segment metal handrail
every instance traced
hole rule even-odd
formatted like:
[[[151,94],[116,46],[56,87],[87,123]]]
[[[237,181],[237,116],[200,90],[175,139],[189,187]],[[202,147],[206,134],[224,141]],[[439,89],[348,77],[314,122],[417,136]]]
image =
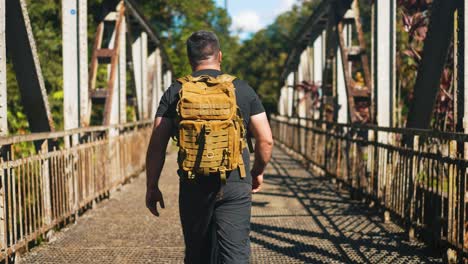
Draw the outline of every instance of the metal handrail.
[[[118,124],[106,126],[96,126],[80,128],[66,130],[62,131],[54,132],[43,132],[33,133],[22,135],[18,135],[6,136],[0,137],[0,145],[6,145],[15,144],[23,142],[28,142],[40,140],[44,140],[64,137],[69,136],[76,134],[82,134],[108,130],[113,129],[123,129],[131,127],[146,125],[150,124],[154,121],[150,120],[144,120],[123,124]]]
[[[385,208],[400,220],[412,234],[418,231],[425,234],[426,239],[437,242],[444,241],[463,255],[468,255],[468,160],[465,155],[468,147],[468,134],[443,132],[419,129],[411,129],[393,128],[354,124],[341,124],[304,118],[279,116],[272,115],[270,120],[275,140],[285,147],[293,151],[326,175],[349,187],[351,193],[366,197]],[[406,137],[411,138],[410,145],[404,141]]]

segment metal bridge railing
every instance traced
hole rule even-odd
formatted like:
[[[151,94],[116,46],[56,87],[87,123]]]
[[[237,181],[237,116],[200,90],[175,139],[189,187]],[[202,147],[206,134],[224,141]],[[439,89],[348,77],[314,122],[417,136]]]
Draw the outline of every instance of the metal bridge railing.
[[[423,239],[440,245],[440,242],[447,242],[466,257],[468,249],[468,226],[467,161],[464,156],[468,149],[468,135],[456,133],[447,133],[424,130],[398,129],[369,126],[331,123],[309,119],[272,116],[270,121],[275,139],[298,154],[328,176],[335,178],[340,183],[349,186],[353,194],[364,195],[389,210],[410,231],[410,235],[416,231]]]
[[[92,205],[94,200],[107,196],[108,192],[124,182],[132,176],[136,175],[144,169],[146,149],[151,129],[151,120],[123,125],[84,128],[61,132],[33,134],[29,135],[0,138],[0,145],[5,146],[10,146],[10,155],[0,161],[1,172],[0,207],[0,236],[1,256],[5,258],[20,248],[28,245],[30,241],[39,239],[53,228],[62,224]],[[42,150],[37,152],[17,151],[28,148],[28,144],[34,144]]]

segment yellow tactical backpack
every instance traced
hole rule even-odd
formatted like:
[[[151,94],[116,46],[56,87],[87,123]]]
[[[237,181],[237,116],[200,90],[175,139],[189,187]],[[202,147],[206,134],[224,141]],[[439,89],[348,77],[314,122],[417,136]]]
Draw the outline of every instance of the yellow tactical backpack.
[[[238,169],[241,177],[245,178],[245,169],[242,157],[242,152],[245,147],[245,130],[240,111],[237,105],[233,81],[235,77],[225,74],[216,77],[204,75],[198,77],[188,76],[177,79],[182,85],[180,92],[180,99],[177,106],[179,128],[177,138],[179,149],[178,162],[180,169],[186,172],[189,178],[193,179],[197,175],[208,175],[212,173],[219,173],[222,183],[226,182],[226,172]]]

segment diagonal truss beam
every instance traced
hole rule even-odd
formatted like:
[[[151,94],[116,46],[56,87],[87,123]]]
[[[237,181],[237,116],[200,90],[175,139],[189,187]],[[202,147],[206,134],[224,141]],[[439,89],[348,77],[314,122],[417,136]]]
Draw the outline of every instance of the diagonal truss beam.
[[[309,45],[327,29],[329,19],[333,18],[337,24],[340,21],[345,13],[349,8],[353,0],[323,0],[314,10],[311,16],[307,20],[293,39],[294,43],[293,48],[289,54],[284,67],[281,78],[284,81],[290,72],[297,67],[299,58],[303,50]]]
[[[414,100],[409,110],[407,125],[408,128],[417,128],[426,129],[430,126],[433,110],[439,90],[440,80],[453,36],[454,18],[454,12],[457,6],[457,1],[435,0],[432,6],[432,10],[427,38],[425,40],[422,57],[422,61],[418,71],[414,92]]]
[[[13,1],[6,1],[6,29],[7,51],[12,60],[14,70],[16,74],[16,78],[20,89],[22,103],[28,119],[31,132],[45,132],[54,130],[54,125],[49,106],[48,100],[35,43],[32,30],[30,23],[25,0],[17,0]]]

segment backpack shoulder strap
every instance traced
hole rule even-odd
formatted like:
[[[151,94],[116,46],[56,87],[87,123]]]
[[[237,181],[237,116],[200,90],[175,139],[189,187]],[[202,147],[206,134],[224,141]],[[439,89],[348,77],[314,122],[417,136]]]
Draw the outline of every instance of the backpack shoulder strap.
[[[181,83],[182,85],[188,82],[192,82],[193,81],[193,77],[190,75],[188,75],[177,79],[177,81]]]
[[[228,74],[221,74],[223,75],[219,75],[216,79],[219,83],[228,82],[233,82],[236,77]]]

